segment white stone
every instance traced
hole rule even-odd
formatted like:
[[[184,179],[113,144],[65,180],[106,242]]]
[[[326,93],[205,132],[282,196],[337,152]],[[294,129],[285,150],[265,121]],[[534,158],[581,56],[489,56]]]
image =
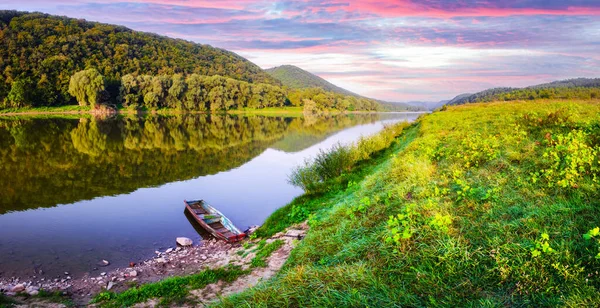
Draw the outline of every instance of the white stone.
[[[101,272],[100,275],[102,276],[106,276],[106,272]]]
[[[191,239],[184,237],[177,237],[176,240],[177,244],[181,245],[182,246],[190,246],[194,243],[193,242]]]
[[[165,253],[171,253],[173,250],[173,248],[170,248],[166,250]]]
[[[10,291],[16,293],[17,293],[21,292],[25,290],[25,286],[22,284],[17,284],[17,285],[13,287]]]
[[[135,270],[130,272],[127,274],[131,277],[136,277],[138,275],[137,270],[136,272]]]
[[[114,284],[111,280],[110,283],[109,281],[106,289],[108,290],[113,289],[111,288],[115,285]]]

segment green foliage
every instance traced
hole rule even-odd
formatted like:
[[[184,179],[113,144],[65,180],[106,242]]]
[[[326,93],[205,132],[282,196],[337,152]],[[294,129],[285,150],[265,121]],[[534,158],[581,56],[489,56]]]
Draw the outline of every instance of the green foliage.
[[[105,91],[105,81],[103,76],[95,69],[87,69],[76,73],[70,78],[69,87],[69,93],[76,98],[80,106],[85,106],[89,105],[93,108],[99,103],[102,91]]]
[[[267,267],[266,259],[271,256],[272,253],[277,250],[284,245],[284,241],[279,239],[277,239],[267,244],[265,240],[261,240],[258,244],[255,257],[251,261],[251,267]]]
[[[552,136],[550,140],[544,140],[547,145],[542,157],[544,158],[541,169],[538,174],[547,181],[549,187],[559,186],[564,188],[569,187],[577,187],[585,177],[591,177],[593,182],[597,182],[597,176],[600,169],[598,155],[600,148],[591,144],[591,140],[588,133],[580,130],[573,130],[566,134],[557,134]]]
[[[277,81],[254,64],[231,52],[205,45],[130,30],[125,27],[89,22],[83,20],[42,14],[10,11],[1,11],[0,28],[2,35],[0,42],[0,70],[1,78],[4,82],[0,83],[0,102],[6,97],[15,81],[29,78],[33,86],[28,89],[36,92],[34,106],[56,106],[70,103],[69,82],[72,75],[87,68],[94,67],[106,78],[108,85],[127,74],[141,75],[178,74],[197,74],[209,76],[218,75],[248,82],[280,85]],[[107,87],[113,99],[117,97],[118,87]]]
[[[35,105],[36,99],[34,90],[35,86],[30,77],[25,78],[20,78],[12,83],[11,89],[6,98],[7,102],[3,107],[6,108],[12,108],[29,107]]]
[[[600,260],[600,229],[599,227],[595,227],[583,235],[583,238],[588,241],[594,239],[597,243],[598,248],[599,252],[595,255],[595,258]]]
[[[7,308],[12,307],[17,303],[9,297],[6,296],[2,294],[0,294],[0,308]]]
[[[153,76],[145,75],[134,76],[129,74],[122,77],[119,98],[125,106],[135,108],[144,107],[150,109],[163,108],[168,107],[182,110],[199,111],[209,110],[214,111],[224,111],[249,107],[260,109],[268,107],[282,107],[285,101],[285,92],[279,87],[261,83],[253,84],[247,82],[219,76],[204,76],[192,74],[184,78],[182,74]]]
[[[163,306],[174,303],[182,303],[186,300],[189,290],[202,288],[209,284],[220,281],[231,282],[248,272],[235,267],[228,268],[208,269],[196,274],[182,277],[171,277],[155,283],[151,283],[129,289],[121,293],[106,292],[102,292],[98,294],[93,298],[92,303],[96,304],[100,307],[128,307],[138,303],[142,303],[150,299],[156,298],[160,298],[159,305]]]
[[[293,89],[318,88],[322,89],[326,91],[351,96],[359,96],[349,91],[336,86],[330,83],[324,79],[302,69],[298,67],[290,65],[283,65],[265,70],[269,75],[282,82],[283,86]]]
[[[547,233],[543,233],[539,236],[541,237],[535,241],[535,247],[531,249],[531,254],[535,259],[535,257],[539,257],[543,254],[550,254],[554,252],[554,249],[550,246],[549,241],[550,239],[548,234]]]
[[[307,209],[300,205],[297,205],[293,206],[289,215],[290,219],[293,221],[297,222],[301,222],[305,220],[309,215],[309,211]]]
[[[401,247],[404,241],[410,239],[416,230],[415,222],[416,218],[419,214],[416,212],[412,206],[406,206],[403,211],[395,216],[389,216],[387,223],[387,230],[388,234],[385,238],[386,243],[393,243]]]
[[[289,183],[303,189],[308,193],[312,193],[326,189],[327,183],[336,178],[340,177],[343,173],[348,172],[359,162],[370,159],[373,154],[377,153],[390,146],[407,125],[403,122],[397,124],[385,127],[382,132],[368,137],[362,137],[356,144],[346,145],[336,144],[326,151],[322,150],[311,160],[305,160],[304,164],[294,168],[288,178]]]
[[[457,96],[448,103],[450,105],[457,105],[469,103],[503,101],[527,100],[550,99],[596,99],[600,97],[600,78],[593,79],[579,78],[552,82],[520,89],[518,88],[496,88],[490,89],[473,94],[465,94]]]

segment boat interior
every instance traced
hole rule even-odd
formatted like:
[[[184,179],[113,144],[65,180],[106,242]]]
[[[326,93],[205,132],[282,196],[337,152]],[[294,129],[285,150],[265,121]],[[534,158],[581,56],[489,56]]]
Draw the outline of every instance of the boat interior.
[[[202,200],[198,201],[188,202],[189,206],[193,210],[193,214],[200,218],[208,225],[216,231],[222,234],[223,236],[228,237],[236,235],[237,234],[233,233],[227,228],[222,224],[223,217],[219,215],[210,213],[207,209],[202,206]]]

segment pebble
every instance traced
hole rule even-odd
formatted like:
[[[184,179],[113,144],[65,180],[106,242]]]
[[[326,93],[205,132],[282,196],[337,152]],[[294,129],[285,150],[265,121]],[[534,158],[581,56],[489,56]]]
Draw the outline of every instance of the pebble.
[[[138,275],[137,270],[136,272],[135,270],[130,272],[127,274],[131,277],[136,277]]]
[[[166,250],[165,253],[171,253],[173,250],[173,248],[170,248]]]
[[[100,275],[102,276],[106,276],[106,272],[101,272]]]
[[[177,237],[176,240],[177,244],[181,245],[182,246],[191,246],[193,243],[194,242],[190,239],[186,237]]]
[[[69,275],[69,272],[64,272],[65,275]]]
[[[110,283],[109,281],[106,289],[108,290],[113,289],[111,288],[115,285],[114,284],[111,280]]]
[[[111,263],[110,262],[106,260],[102,260],[98,262],[97,265],[103,267],[107,266]]]

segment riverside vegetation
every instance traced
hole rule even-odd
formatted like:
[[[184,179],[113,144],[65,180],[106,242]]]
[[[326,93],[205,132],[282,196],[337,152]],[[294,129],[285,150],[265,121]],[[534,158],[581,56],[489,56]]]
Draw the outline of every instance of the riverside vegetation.
[[[307,219],[311,230],[292,253],[285,266],[275,278],[245,292],[222,299],[215,307],[266,306],[451,306],[599,306],[600,271],[600,213],[598,187],[600,139],[600,104],[596,101],[561,101],[539,100],[531,102],[476,104],[454,107],[422,117],[417,123],[406,128],[388,149],[376,155],[372,165],[364,163],[331,179],[328,172],[321,174],[323,164],[348,166],[337,161],[341,151],[353,153],[357,147],[342,149],[338,147],[296,170],[291,180],[297,183],[309,183],[319,188],[274,213],[257,232],[257,236],[267,236],[293,222]],[[307,169],[318,174],[307,181],[302,176]]]

